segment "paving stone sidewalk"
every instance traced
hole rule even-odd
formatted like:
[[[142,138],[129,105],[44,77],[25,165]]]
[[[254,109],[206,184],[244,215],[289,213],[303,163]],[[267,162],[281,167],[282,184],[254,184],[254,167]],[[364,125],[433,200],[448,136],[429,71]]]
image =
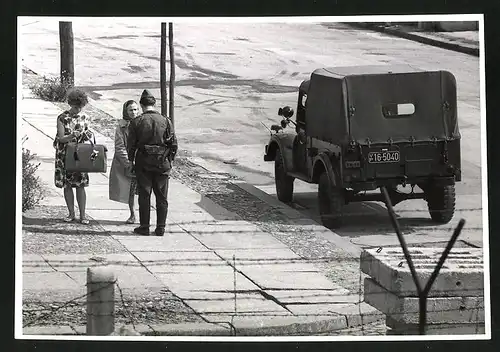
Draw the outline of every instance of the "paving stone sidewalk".
[[[118,278],[120,294],[125,300],[119,310],[123,322],[130,320],[144,334],[197,334],[282,335],[321,334],[379,321],[384,317],[360,299],[359,261],[347,244],[345,250],[325,239],[330,231],[284,206],[269,205],[244,190],[250,187],[214,170],[207,170],[188,160],[179,159],[171,179],[168,230],[164,237],[139,237],[132,234],[133,225],[124,225],[128,210],[126,205],[108,201],[108,174],[92,174],[87,194],[87,213],[92,220],[90,226],[61,224],[64,211],[62,192],[53,186],[53,159],[52,136],[55,130],[55,117],[62,111],[54,104],[35,99],[28,89],[23,89],[22,130],[29,138],[24,147],[36,152],[41,165],[38,173],[47,187],[48,194],[43,204],[45,215],[37,219],[33,214],[24,217],[23,252],[23,292],[25,297],[48,303],[58,298],[55,311],[69,298],[85,294],[86,267],[98,265],[112,266]],[[69,333],[82,333],[81,320],[66,319],[67,323],[62,329]],[[113,142],[97,132],[97,142],[108,145],[108,168],[113,154]],[[147,312],[140,316],[131,312],[142,295]],[[309,252],[305,243],[315,243],[324,249],[319,251],[309,245]],[[49,244],[59,235],[58,250]],[[158,305],[158,298],[171,304]],[[81,299],[79,307],[81,318],[83,303]],[[155,212],[152,208],[152,224],[155,220]],[[294,243],[302,235],[306,240]],[[41,230],[52,227],[54,232]],[[346,267],[354,268],[350,274]]]

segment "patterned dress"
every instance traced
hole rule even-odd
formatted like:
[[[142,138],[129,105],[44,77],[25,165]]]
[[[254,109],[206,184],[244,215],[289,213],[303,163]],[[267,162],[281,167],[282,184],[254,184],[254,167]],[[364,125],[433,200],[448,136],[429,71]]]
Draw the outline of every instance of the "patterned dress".
[[[68,186],[73,188],[82,187],[87,187],[89,184],[89,176],[87,172],[67,172],[64,167],[66,152],[66,143],[58,143],[58,139],[57,135],[54,141],[54,146],[56,150],[55,157],[55,170],[54,181],[56,187],[61,188]],[[81,113],[79,114],[71,114],[68,110],[59,115],[57,121],[61,121],[64,127],[64,136],[72,134],[74,130],[87,131],[87,132],[81,134],[77,142],[82,143],[89,140],[93,134],[88,129],[90,121],[89,117]]]

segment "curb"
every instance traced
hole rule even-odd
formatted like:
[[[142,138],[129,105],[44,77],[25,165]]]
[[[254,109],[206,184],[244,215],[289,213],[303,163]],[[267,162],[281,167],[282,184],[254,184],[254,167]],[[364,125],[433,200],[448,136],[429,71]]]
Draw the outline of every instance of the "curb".
[[[179,336],[187,337],[194,336],[212,337],[223,336],[235,337],[240,336],[297,336],[326,334],[330,332],[338,332],[342,330],[351,329],[364,324],[368,324],[379,322],[385,325],[385,315],[377,311],[374,313],[369,313],[364,317],[363,322],[355,315],[339,315],[335,317],[326,317],[322,320],[317,320],[309,322],[290,322],[285,325],[280,325],[258,326],[261,324],[240,324],[234,324],[232,329],[228,324],[222,323],[195,323],[152,325],[141,324],[116,326],[114,333],[108,336],[168,336],[172,337]],[[35,326],[22,329],[24,336],[35,335],[86,336],[86,326],[66,326]]]
[[[348,26],[371,30],[414,41],[424,44],[458,52],[478,57],[480,56],[480,49],[466,46],[454,43],[444,40],[440,40],[427,37],[421,36],[417,34],[379,25],[375,25],[367,23],[346,23]]]

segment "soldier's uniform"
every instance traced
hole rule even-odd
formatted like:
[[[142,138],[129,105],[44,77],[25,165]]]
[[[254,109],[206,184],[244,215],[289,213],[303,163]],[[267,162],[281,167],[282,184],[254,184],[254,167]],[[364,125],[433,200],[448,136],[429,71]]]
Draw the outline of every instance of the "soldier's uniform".
[[[148,110],[138,117],[132,120],[129,125],[128,146],[128,159],[135,164],[135,172],[137,180],[139,197],[139,210],[140,226],[133,231],[142,235],[149,235],[150,217],[150,203],[151,191],[155,193],[156,200],[157,222],[155,234],[161,237],[164,233],[168,209],[168,190],[170,170],[178,148],[177,141],[172,124],[168,118],[153,110]],[[145,90],[140,98],[148,97],[155,101],[149,91]]]

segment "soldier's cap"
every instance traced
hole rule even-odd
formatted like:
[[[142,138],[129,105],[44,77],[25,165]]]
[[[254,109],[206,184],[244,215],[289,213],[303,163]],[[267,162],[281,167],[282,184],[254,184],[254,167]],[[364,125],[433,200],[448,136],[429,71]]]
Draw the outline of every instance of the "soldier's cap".
[[[142,93],[141,95],[140,102],[143,105],[154,105],[156,102],[156,100],[149,90],[145,89]]]

